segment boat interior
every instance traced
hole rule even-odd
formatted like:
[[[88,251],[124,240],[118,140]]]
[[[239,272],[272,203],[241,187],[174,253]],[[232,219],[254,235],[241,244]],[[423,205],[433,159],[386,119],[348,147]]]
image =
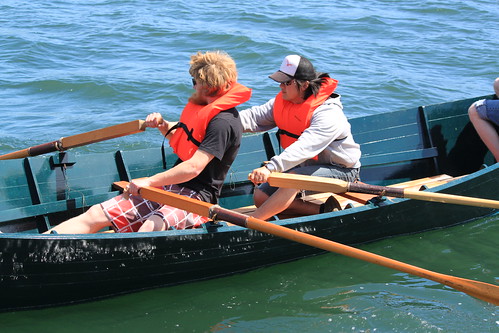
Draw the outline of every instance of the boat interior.
[[[361,117],[350,119],[355,140],[361,145],[362,154],[361,181],[368,184],[422,189],[434,187],[480,169],[485,161],[494,162],[469,122],[466,110],[475,99],[466,100]],[[44,232],[52,226],[81,213],[90,206],[111,198],[120,193],[111,185],[115,182],[148,176],[164,170],[160,147],[147,149],[119,151],[112,153],[81,154],[74,150],[21,159],[0,161],[3,176],[0,180],[0,232]],[[219,204],[223,207],[249,214],[254,209],[252,197],[254,186],[248,180],[248,174],[280,151],[275,131],[244,136],[240,151],[227,177]],[[336,199],[339,210],[366,204],[374,196],[354,193],[335,194],[331,193],[316,193],[305,196],[303,200],[320,204],[333,195]],[[175,163],[176,157],[171,151],[167,151],[165,160],[167,168]]]

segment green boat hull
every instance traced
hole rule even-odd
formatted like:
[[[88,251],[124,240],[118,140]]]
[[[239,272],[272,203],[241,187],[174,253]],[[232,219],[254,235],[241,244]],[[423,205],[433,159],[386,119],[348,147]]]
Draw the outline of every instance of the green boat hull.
[[[322,253],[319,249],[222,222],[209,223],[198,229],[147,233],[74,235],[39,235],[41,231],[83,211],[92,204],[98,203],[117,194],[112,188],[112,182],[150,175],[163,169],[159,149],[97,154],[60,153],[17,160],[0,161],[3,176],[0,180],[0,208],[3,213],[0,221],[0,276],[0,311],[50,306],[86,301],[139,290],[225,276]],[[477,98],[351,119],[352,130],[363,151],[361,179],[367,183],[385,185],[444,173],[462,177],[430,190],[439,192],[499,200],[499,168],[468,121],[467,108]],[[405,199],[375,198],[364,206],[330,213],[279,220],[272,222],[294,229],[346,244],[359,244],[395,236],[451,226],[496,213],[493,209]],[[252,204],[252,186],[246,178],[249,171],[260,165],[277,151],[274,132],[244,137],[240,153],[227,179],[220,205],[231,209]],[[166,163],[172,165],[176,157],[170,153]]]

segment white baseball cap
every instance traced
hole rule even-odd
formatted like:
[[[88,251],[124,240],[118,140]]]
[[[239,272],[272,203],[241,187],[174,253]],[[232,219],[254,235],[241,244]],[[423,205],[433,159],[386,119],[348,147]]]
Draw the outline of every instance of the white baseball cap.
[[[313,66],[311,62],[307,59],[298,55],[287,55],[284,59],[280,67],[280,69],[268,77],[280,83],[287,82],[293,79],[304,80],[311,80],[316,79],[317,75]]]

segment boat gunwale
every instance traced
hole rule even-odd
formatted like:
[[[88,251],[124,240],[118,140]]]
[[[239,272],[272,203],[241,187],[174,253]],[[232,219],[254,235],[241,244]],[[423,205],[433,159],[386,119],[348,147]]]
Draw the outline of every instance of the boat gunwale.
[[[192,229],[159,231],[139,233],[119,233],[109,232],[90,234],[40,234],[24,232],[12,233],[0,233],[0,239],[10,238],[15,239],[41,239],[46,240],[69,239],[73,240],[100,239],[116,239],[120,238],[124,239],[157,238],[176,238],[201,236],[216,233],[234,232],[236,231],[247,230],[247,228],[236,225],[229,225],[224,221],[220,221],[218,226],[214,226],[215,231],[209,230],[205,227]],[[276,220],[270,222],[278,225],[292,228],[298,225],[310,223],[320,220],[327,219],[340,218],[346,215],[354,215],[360,212],[377,208],[378,207],[369,201],[367,204],[343,210],[320,214]],[[480,177],[487,174],[492,171],[499,168],[499,163],[497,163],[477,171],[431,188],[424,190],[427,192],[433,192],[442,193],[446,190]],[[385,200],[383,206],[389,206],[398,204],[409,200],[420,201],[415,199],[397,198],[390,198]],[[499,214],[491,209],[491,214],[480,216],[476,218],[491,215]],[[440,203],[443,205],[450,205],[447,203]]]

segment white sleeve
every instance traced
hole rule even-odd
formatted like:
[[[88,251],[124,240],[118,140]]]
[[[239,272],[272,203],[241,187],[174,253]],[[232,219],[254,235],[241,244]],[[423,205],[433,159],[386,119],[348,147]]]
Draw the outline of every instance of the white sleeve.
[[[275,99],[271,99],[266,103],[262,105],[258,106],[254,106],[250,108],[240,111],[240,115],[243,128],[245,132],[258,132],[267,131],[273,129],[276,125],[273,116],[273,108]]]

